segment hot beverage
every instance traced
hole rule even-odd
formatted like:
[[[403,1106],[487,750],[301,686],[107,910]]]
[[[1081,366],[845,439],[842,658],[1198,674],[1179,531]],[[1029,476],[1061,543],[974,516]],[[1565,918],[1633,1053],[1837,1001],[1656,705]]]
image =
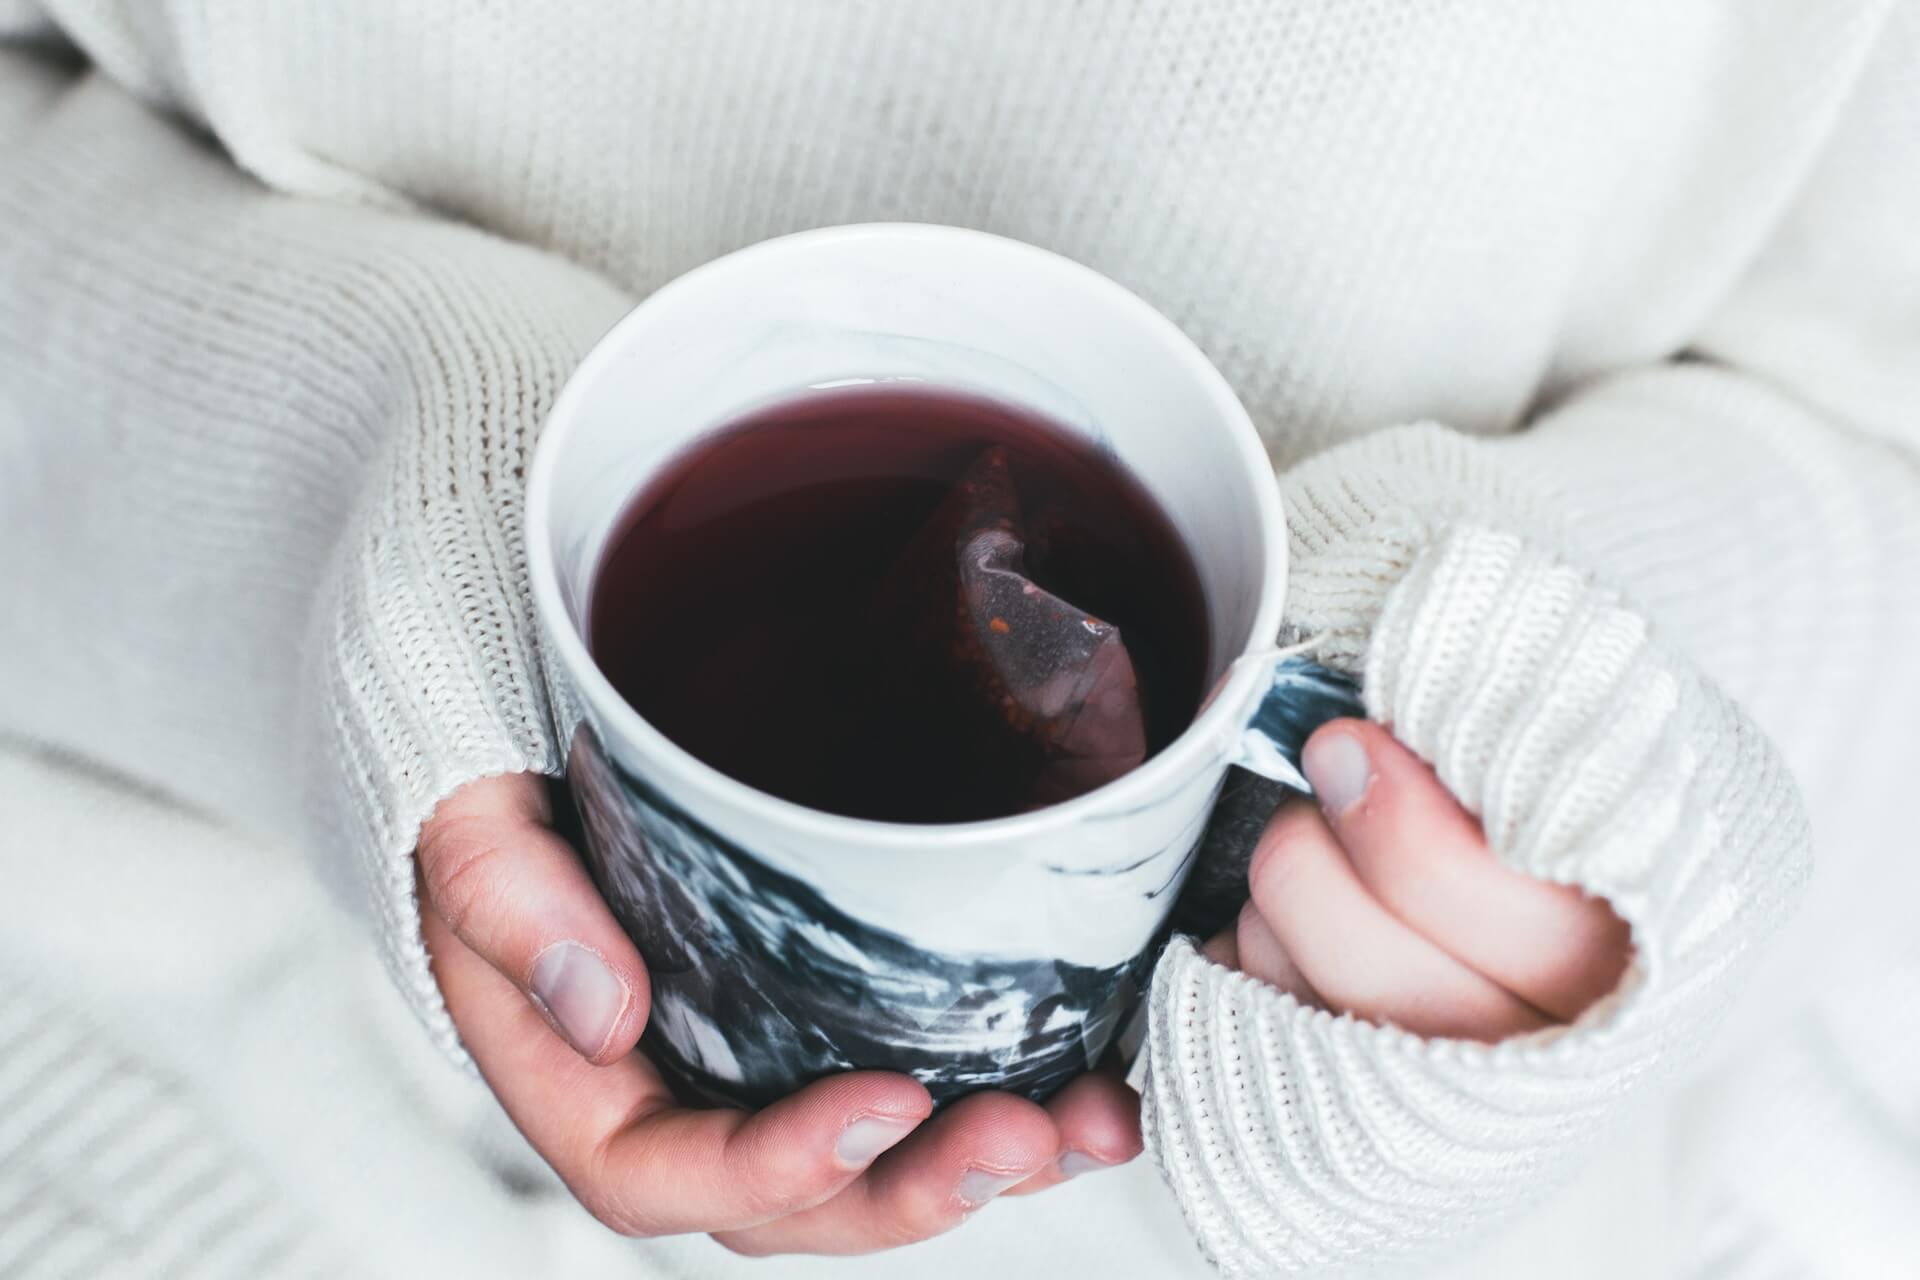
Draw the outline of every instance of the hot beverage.
[[[591,592],[590,648],[614,686],[648,722],[699,760],[761,791],[832,814],[894,822],[949,823],[1004,817],[1088,791],[1164,747],[1192,721],[1204,692],[1208,621],[1193,560],[1169,519],[1147,489],[1096,443],[1021,406],[923,384],[883,383],[799,393],[714,430],[666,465],[633,500],[609,542]]]

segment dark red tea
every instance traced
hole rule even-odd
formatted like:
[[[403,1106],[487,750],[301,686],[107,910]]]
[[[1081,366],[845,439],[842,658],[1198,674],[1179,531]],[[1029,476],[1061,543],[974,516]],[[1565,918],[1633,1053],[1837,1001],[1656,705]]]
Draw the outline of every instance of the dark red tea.
[[[590,610],[590,647],[613,684],[649,722],[695,757],[756,789],[827,812],[884,821],[936,823],[998,818],[1033,807],[1040,761],[1030,738],[981,703],[981,689],[945,658],[968,622],[951,609],[927,610],[919,597],[940,585],[914,549],[982,467],[1006,482],[1025,520],[1024,575],[1034,586],[1086,613],[1086,628],[1116,626],[1132,665],[1146,755],[1161,749],[1189,724],[1202,697],[1209,629],[1195,566],[1167,516],[1139,482],[1094,444],[1023,408],[948,390],[878,384],[802,394],[719,429],[668,465],[633,501],[602,560]]]

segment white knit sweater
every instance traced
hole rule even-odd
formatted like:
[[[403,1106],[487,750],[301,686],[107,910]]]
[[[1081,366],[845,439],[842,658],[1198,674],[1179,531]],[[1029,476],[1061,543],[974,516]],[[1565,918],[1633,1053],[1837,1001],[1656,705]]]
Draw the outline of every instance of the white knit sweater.
[[[479,3],[0,0],[0,21],[36,39],[0,62],[0,529],[9,552],[0,627],[0,726],[96,759],[236,821],[293,834],[372,911],[392,971],[434,1036],[459,1052],[419,941],[409,856],[421,820],[449,790],[492,772],[557,769],[518,530],[523,465],[544,411],[580,353],[636,297],[716,253],[799,227],[889,217],[975,225],[1061,250],[1129,284],[1185,327],[1232,381],[1268,440],[1290,505],[1295,562],[1288,626],[1365,677],[1370,712],[1436,765],[1510,864],[1608,896],[1634,926],[1639,959],[1622,990],[1569,1029],[1482,1049],[1311,1012],[1175,943],[1154,980],[1145,1117],[1150,1147],[1204,1252],[1231,1276],[1379,1261],[1475,1233],[1555,1182],[1650,1079],[1697,1055],[1810,870],[1802,800],[1870,835],[1824,853],[1843,887],[1890,876],[1899,789],[1858,790],[1904,747],[1920,704],[1920,460],[1920,15],[1888,0],[1752,5],[1335,2],[798,6],[770,0],[581,4],[554,15]],[[1824,955],[1885,975],[1920,963],[1909,928],[1842,888],[1811,915],[1848,932],[1800,936],[1794,983],[1769,983],[1745,1046],[1836,995]],[[1711,1183],[1692,1253],[1701,1268],[1793,1256],[1724,1224],[1765,1216],[1734,1175]]]

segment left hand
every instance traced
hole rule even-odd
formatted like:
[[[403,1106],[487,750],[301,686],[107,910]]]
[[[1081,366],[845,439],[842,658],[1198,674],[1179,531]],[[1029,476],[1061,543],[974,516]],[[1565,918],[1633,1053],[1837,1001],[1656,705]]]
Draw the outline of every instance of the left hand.
[[[1477,821],[1448,792],[1429,767],[1378,725],[1348,718],[1323,726],[1305,745],[1303,767],[1317,798],[1284,805],[1267,826],[1249,866],[1250,899],[1235,925],[1215,936],[1204,949],[1210,957],[1291,993],[1304,1003],[1425,1035],[1491,1042],[1569,1021],[1616,988],[1633,954],[1628,927],[1603,900],[1508,869],[1491,854]]]

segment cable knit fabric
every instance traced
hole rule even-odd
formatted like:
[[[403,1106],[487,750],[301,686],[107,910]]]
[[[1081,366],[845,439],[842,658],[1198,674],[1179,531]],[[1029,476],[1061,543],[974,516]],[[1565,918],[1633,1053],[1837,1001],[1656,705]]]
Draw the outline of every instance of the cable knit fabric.
[[[756,0],[577,6],[564,21],[455,0],[292,7],[205,0],[0,0],[0,159],[0,532],[10,548],[0,658],[0,726],[140,778],[225,819],[289,835],[370,916],[397,982],[440,1044],[460,1054],[420,944],[410,848],[437,800],[478,776],[560,766],[525,589],[519,518],[523,466],[548,404],[578,357],[631,301],[719,252],[800,227],[893,217],[977,226],[1066,252],[1140,292],[1194,336],[1246,401],[1281,474],[1294,546],[1288,630],[1365,680],[1369,710],[1436,766],[1510,865],[1607,896],[1633,925],[1639,960],[1622,990],[1571,1027],[1490,1048],[1437,1042],[1309,1010],[1174,943],[1154,979],[1145,1101],[1149,1143],[1204,1253],[1233,1276],[1321,1269],[1429,1253],[1486,1228],[1564,1174],[1624,1110],[1701,1053],[1809,874],[1807,817],[1889,816],[1890,792],[1861,796],[1834,760],[1892,758],[1920,711],[1910,653],[1920,630],[1920,237],[1920,173],[1895,161],[1920,133],[1920,17],[1892,0],[1797,6],[1327,2],[795,7]],[[1702,1275],[1797,1254],[1773,1229],[1751,1169],[1724,1167],[1691,1230]],[[1891,915],[1846,931],[1849,971],[1893,963],[1910,936]],[[1820,852],[1857,886],[1894,873],[1885,842]],[[1820,1061],[1836,1098],[1855,1086],[1873,1039]],[[1813,976],[1768,990],[1802,1012],[1830,996]],[[1829,941],[1857,904],[1819,904]],[[1799,1058],[1766,1078],[1806,1081],[1818,1072]]]
[[[1638,958],[1619,991],[1574,1025],[1490,1046],[1432,1041],[1306,1007],[1177,943],[1159,965],[1152,996],[1151,1080],[1143,1123],[1203,1245],[1228,1275],[1315,1270],[1446,1240],[1544,1192],[1646,1076],[1684,1059],[1715,1026],[1744,951],[1776,928],[1809,869],[1807,827],[1791,782],[1768,742],[1725,699],[1650,639],[1648,624],[1585,574],[1515,537],[1468,524],[1451,529],[1415,556],[1372,621],[1364,668],[1369,713],[1434,764],[1448,787],[1482,818],[1491,846],[1511,866],[1606,897],[1632,925]]]
[[[326,870],[373,907],[392,971],[449,1053],[462,1053],[428,969],[413,898],[412,844],[434,804],[461,783],[497,773],[558,770],[534,639],[518,513],[532,429],[580,355],[628,303],[616,290],[553,259],[461,227],[287,201],[267,194],[97,81],[67,94],[30,143],[8,158],[0,310],[12,339],[0,357],[17,421],[95,423],[85,451],[55,432],[34,432],[3,482],[17,544],[34,548],[3,629],[41,685],[13,691],[10,726],[50,740],[80,739],[89,754],[218,811],[305,830],[314,847],[350,859]],[[145,714],[80,729],[59,693],[99,683],[135,698]],[[74,558],[100,564],[117,589],[63,614],[60,582]],[[104,667],[86,647],[48,643],[77,629],[103,635],[132,629],[125,665]],[[253,691],[235,700],[202,683],[147,685],[151,673],[205,665]],[[88,516],[69,532],[29,515],[49,500],[80,503]],[[145,210],[131,235],[122,211]]]
[[[250,1162],[227,1142],[225,1118],[196,1113],[176,1082],[157,1075],[143,1058],[102,1047],[107,1037],[33,991],[0,998],[0,1140],[9,1157],[0,1167],[0,1275],[103,1276],[130,1272],[244,1278],[267,1274],[337,1274],[341,1260],[309,1232],[310,1215],[261,1178]]]

